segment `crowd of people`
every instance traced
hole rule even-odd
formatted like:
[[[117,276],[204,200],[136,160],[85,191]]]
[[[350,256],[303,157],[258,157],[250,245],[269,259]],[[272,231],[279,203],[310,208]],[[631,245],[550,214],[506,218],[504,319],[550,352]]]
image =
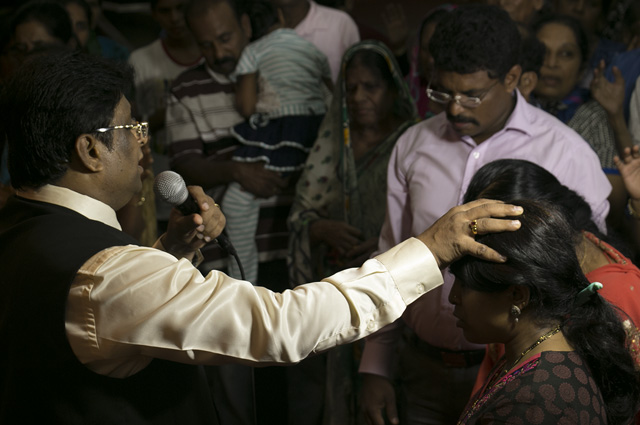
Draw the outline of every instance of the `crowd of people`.
[[[629,0],[495,0],[435,4],[414,29],[408,27],[409,8],[390,4],[377,31],[363,24],[352,3],[305,0],[151,0],[149,12],[161,31],[150,45],[134,46],[97,28],[101,3],[82,0],[31,0],[12,11],[0,37],[0,261],[4,278],[0,290],[0,336],[8,348],[0,350],[0,422],[270,424],[301,425],[535,423],[640,423],[640,217],[640,6]],[[169,169],[182,175],[200,212],[185,216],[153,194],[154,176]],[[30,394],[35,390],[41,398],[35,407]]]

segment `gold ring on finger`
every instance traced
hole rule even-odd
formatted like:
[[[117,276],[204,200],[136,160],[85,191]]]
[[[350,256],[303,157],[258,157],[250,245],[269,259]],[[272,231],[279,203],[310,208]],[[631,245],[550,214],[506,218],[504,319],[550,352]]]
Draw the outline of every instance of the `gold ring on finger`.
[[[469,221],[469,226],[473,235],[475,236],[478,234],[478,230],[477,225],[478,224],[476,219]]]

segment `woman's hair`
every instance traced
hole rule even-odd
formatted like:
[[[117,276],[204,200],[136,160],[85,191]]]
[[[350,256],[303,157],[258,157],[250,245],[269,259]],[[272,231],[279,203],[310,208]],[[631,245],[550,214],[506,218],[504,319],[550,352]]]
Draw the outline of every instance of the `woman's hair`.
[[[468,187],[464,197],[464,202],[469,202],[476,199],[483,198],[499,200],[509,202],[515,199],[528,199],[546,201],[558,207],[564,214],[566,219],[574,230],[574,239],[577,244],[581,238],[581,232],[585,230],[610,243],[620,250],[626,256],[631,256],[627,244],[610,228],[607,234],[602,233],[592,218],[592,209],[582,196],[560,183],[554,175],[538,165],[526,160],[510,159],[500,159],[489,163],[480,168],[474,175]]]
[[[510,159],[500,159],[489,163],[480,168],[474,175],[466,191],[464,198],[464,203],[481,198],[494,199],[509,202],[515,199],[529,199],[550,202],[562,210],[574,230],[578,232],[585,230],[601,236],[599,229],[592,219],[592,210],[588,203],[577,193],[560,183],[554,175],[538,165],[526,160]]]
[[[580,51],[581,57],[581,70],[585,67],[589,58],[589,45],[588,38],[579,20],[571,16],[556,14],[548,14],[539,17],[532,25],[532,30],[535,35],[545,26],[549,24],[557,24],[562,25],[571,30],[574,35],[575,39]]]
[[[46,29],[49,35],[59,40],[66,46],[75,36],[70,18],[65,8],[58,2],[45,0],[41,1],[38,0],[27,3],[17,10],[10,23],[10,33],[15,34],[16,28],[21,24],[33,21],[41,23]]]
[[[521,221],[521,227],[518,231],[478,235],[476,239],[507,257],[506,263],[495,263],[468,256],[452,264],[451,270],[464,288],[482,292],[492,293],[504,291],[511,285],[520,285],[528,288],[530,293],[529,302],[524,311],[539,326],[552,326],[560,324],[563,335],[580,356],[585,360],[603,396],[609,424],[627,423],[634,416],[640,393],[640,379],[629,350],[626,333],[615,309],[597,293],[583,303],[576,302],[579,292],[588,286],[589,282],[581,271],[572,240],[573,231],[560,209],[546,202],[513,199],[512,203],[524,207],[524,214],[513,218]]]

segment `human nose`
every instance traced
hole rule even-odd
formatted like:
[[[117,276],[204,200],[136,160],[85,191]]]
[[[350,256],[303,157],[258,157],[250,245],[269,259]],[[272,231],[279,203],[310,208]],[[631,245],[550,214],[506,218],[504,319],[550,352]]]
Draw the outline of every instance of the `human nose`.
[[[447,105],[447,109],[449,112],[449,114],[454,116],[458,115],[463,112],[465,108],[460,104],[460,98],[456,96],[451,98]]]
[[[552,68],[556,66],[557,64],[557,60],[556,55],[550,52],[545,53],[545,58],[543,64],[548,67]]]
[[[354,88],[352,96],[354,101],[357,102],[364,100],[365,96],[362,86],[358,85]]]

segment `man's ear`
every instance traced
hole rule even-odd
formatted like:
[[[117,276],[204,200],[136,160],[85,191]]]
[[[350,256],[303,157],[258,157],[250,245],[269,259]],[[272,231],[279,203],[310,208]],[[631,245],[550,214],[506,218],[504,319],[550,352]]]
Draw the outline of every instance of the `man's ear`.
[[[537,84],[538,80],[538,76],[536,72],[533,71],[523,72],[518,85],[519,90],[523,96],[528,101],[530,101],[530,96]]]
[[[248,41],[249,40],[250,40],[252,36],[252,29],[250,20],[248,15],[246,13],[241,16],[240,20],[240,24],[243,31]]]
[[[104,167],[102,160],[102,153],[106,147],[104,144],[97,140],[94,136],[87,134],[82,134],[75,140],[75,150],[79,163],[92,172],[96,172],[101,171]]]
[[[511,93],[518,85],[522,73],[522,69],[520,65],[516,64],[509,70],[504,79],[504,84],[506,91]]]

